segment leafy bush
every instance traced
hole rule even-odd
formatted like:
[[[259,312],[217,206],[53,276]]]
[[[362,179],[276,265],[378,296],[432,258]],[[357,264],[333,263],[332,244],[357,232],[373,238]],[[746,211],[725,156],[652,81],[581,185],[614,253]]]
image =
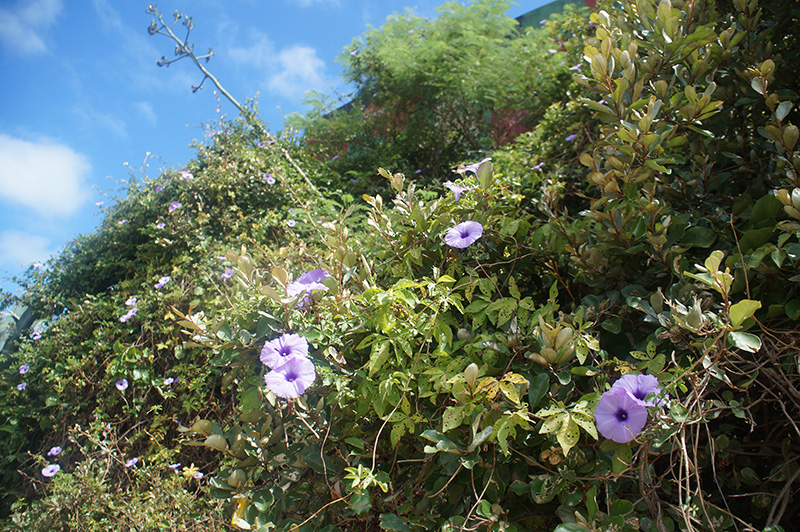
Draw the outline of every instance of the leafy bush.
[[[352,196],[321,197],[314,184],[345,182],[352,174],[300,173],[301,164],[321,172],[320,147],[265,143],[261,127],[246,120],[225,126],[188,166],[194,180],[177,177],[158,194],[151,183],[135,189],[117,209],[137,214],[139,232],[165,215],[186,237],[175,247],[157,234],[134,245],[117,289],[71,298],[68,312],[8,361],[5,383],[28,381],[28,388],[3,393],[10,437],[5,470],[38,471],[46,462],[44,449],[63,441],[67,428],[95,416],[92,431],[73,430],[74,456],[64,459],[48,501],[62,493],[77,498],[77,485],[104,494],[92,447],[118,441],[116,471],[128,456],[143,456],[154,483],[175,455],[207,472],[208,495],[225,503],[224,522],[250,530],[691,530],[781,530],[796,507],[800,376],[796,358],[800,245],[800,159],[792,71],[797,42],[788,20],[798,7],[782,1],[711,3],[660,0],[659,4],[623,1],[592,13],[590,26],[578,10],[548,24],[548,31],[586,32],[564,43],[564,56],[585,58],[565,101],[547,102],[532,130],[487,159],[416,181],[381,168],[386,193],[365,185],[361,203]],[[407,39],[414,19],[398,17],[377,34]],[[59,267],[30,288],[44,301],[57,284]],[[368,40],[354,57],[377,57],[382,45]],[[266,187],[263,171],[276,177],[281,195]],[[162,275],[171,275],[169,289],[154,288]],[[146,486],[139,470],[127,487]],[[465,14],[495,7],[482,1]],[[117,229],[114,215],[100,233]],[[31,518],[18,503],[17,520]],[[113,393],[98,397],[99,382]]]

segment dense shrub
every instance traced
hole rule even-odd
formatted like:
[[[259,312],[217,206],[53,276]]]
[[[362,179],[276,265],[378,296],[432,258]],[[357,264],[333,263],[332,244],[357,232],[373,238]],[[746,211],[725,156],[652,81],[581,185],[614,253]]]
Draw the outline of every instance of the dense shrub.
[[[187,167],[195,179],[174,178],[161,193],[148,182],[119,204],[120,212],[141,213],[142,231],[177,200],[170,219],[185,238],[175,249],[156,235],[139,242],[116,289],[74,297],[37,342],[25,340],[6,373],[6,382],[29,381],[27,389],[6,392],[2,406],[10,421],[4,475],[19,466],[32,478],[46,464],[45,450],[70,436],[72,448],[41,505],[111,488],[97,482],[96,451],[113,440],[117,478],[127,457],[142,457],[148,465],[119,489],[162,489],[160,473],[179,455],[187,477],[202,469],[210,497],[223,501],[225,522],[242,530],[303,530],[781,530],[797,510],[799,378],[796,352],[800,247],[800,159],[796,121],[796,39],[787,20],[798,9],[790,2],[623,2],[592,12],[589,25],[580,10],[550,22],[546,32],[586,32],[564,42],[563,56],[585,58],[564,100],[542,106],[530,131],[481,162],[457,151],[467,164],[454,171],[435,170],[417,182],[413,165],[404,173],[378,170],[388,192],[376,193],[365,183],[363,196],[322,197],[308,181],[335,185],[353,174],[299,174],[297,162],[318,172],[320,148],[277,142],[248,120],[226,125]],[[407,39],[414,19],[398,17],[367,38],[353,57],[378,57],[383,45],[371,37]],[[58,260],[30,290],[43,302],[58,283]],[[90,413],[98,420],[87,430],[67,430]],[[138,297],[135,317],[119,324],[131,297]],[[14,518],[21,523],[32,514],[19,502]],[[281,189],[267,188],[263,171],[275,176]],[[172,275],[168,289],[154,287],[161,275]],[[98,510],[84,501],[80,519]],[[479,1],[468,14],[495,7]],[[112,216],[102,232],[118,229]]]

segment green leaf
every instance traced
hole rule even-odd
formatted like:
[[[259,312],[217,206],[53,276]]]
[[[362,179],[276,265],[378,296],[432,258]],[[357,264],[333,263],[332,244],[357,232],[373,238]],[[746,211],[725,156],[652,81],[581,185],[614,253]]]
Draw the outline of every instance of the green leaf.
[[[364,515],[372,508],[371,497],[369,492],[365,490],[358,490],[352,494],[348,502],[348,504],[356,515]]]
[[[753,316],[756,311],[762,307],[761,302],[752,300],[745,299],[734,304],[730,307],[729,312],[732,327],[735,329],[739,329],[742,323],[747,319]]]
[[[729,332],[727,337],[730,344],[734,347],[753,353],[757,352],[761,346],[761,341],[759,337],[752,334],[741,332]]]
[[[443,427],[442,431],[446,432],[455,428],[462,424],[464,417],[464,406],[452,406],[447,408],[443,416]]]
[[[544,396],[549,388],[549,374],[542,373],[533,378],[527,379],[531,382],[528,392],[529,409],[533,410],[537,406]]]
[[[389,357],[389,348],[390,344],[387,340],[382,342],[373,344],[372,347],[368,368],[369,375],[370,377],[379,370]]]
[[[568,421],[562,424],[556,435],[558,441],[562,448],[564,456],[568,456],[569,451],[578,441],[580,432],[578,426],[570,415]]]
[[[381,529],[386,530],[396,531],[403,532],[411,532],[411,530],[405,523],[402,519],[395,514],[391,513],[392,514],[380,514],[380,525]]]

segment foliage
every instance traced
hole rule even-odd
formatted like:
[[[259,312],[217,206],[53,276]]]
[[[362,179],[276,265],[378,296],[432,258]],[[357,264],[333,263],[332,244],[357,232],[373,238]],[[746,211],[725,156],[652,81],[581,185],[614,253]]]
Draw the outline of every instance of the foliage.
[[[484,153],[509,142],[536,123],[543,109],[552,102],[563,100],[565,87],[570,81],[568,66],[574,65],[576,58],[568,59],[564,49],[551,31],[519,28],[516,20],[507,16],[508,1],[479,0],[466,7],[456,2],[449,2],[438,9],[438,17],[429,20],[409,14],[390,16],[381,28],[372,28],[344,50],[338,60],[343,64],[345,79],[356,87],[350,102],[336,109],[320,94],[311,94],[312,111],[305,116],[294,116],[291,123],[304,131],[304,142],[309,152],[341,178],[330,181],[332,188],[379,190],[383,183],[375,180],[375,169],[380,166],[419,173],[415,177],[422,183],[431,183],[469,155]]]
[[[337,184],[316,160],[323,148],[266,137],[248,117],[214,132],[187,167],[194,179],[172,172],[137,187],[113,209],[96,242],[111,242],[123,214],[134,223],[125,253],[91,242],[91,252],[116,263],[117,289],[92,292],[66,276],[71,258],[55,260],[28,289],[37,302],[62,301],[66,312],[5,362],[4,383],[27,381],[27,388],[2,392],[8,434],[3,471],[10,484],[16,467],[31,476],[46,463],[45,450],[71,434],[72,447],[42,504],[89,489],[103,493],[97,448],[116,442],[112,456],[142,456],[150,475],[113,479],[134,490],[154,482],[174,456],[203,470],[209,497],[222,501],[225,521],[237,529],[262,530],[654,530],[782,530],[797,509],[800,378],[796,357],[800,247],[800,159],[795,98],[796,39],[787,20],[798,8],[780,0],[723,3],[622,1],[593,12],[589,26],[580,10],[548,22],[546,31],[586,32],[563,43],[565,55],[585,58],[565,101],[546,101],[530,131],[484,160],[417,180],[380,168],[385,192],[323,198],[313,183]],[[286,333],[306,339],[317,381],[297,399],[283,400],[265,385],[261,348]],[[400,16],[359,44],[359,59],[423,61],[441,26]],[[636,397],[640,420],[646,403],[646,423],[626,444],[610,440],[594,420],[597,403],[622,398],[612,383],[646,382],[659,397]],[[305,272],[320,269],[330,274],[308,291],[289,288]],[[483,228],[449,246],[444,235],[467,220]],[[471,8],[448,7],[443,16],[493,12],[495,4],[480,1]],[[154,230],[160,215],[182,239],[176,243]],[[474,86],[463,102],[497,107]],[[418,57],[402,46],[425,27]],[[153,287],[162,274],[172,276],[166,290]],[[118,320],[133,304],[139,310],[130,322]],[[32,518],[20,501],[15,519]],[[280,188],[270,188],[262,173],[274,175]],[[399,51],[391,57],[378,35]],[[92,260],[77,264],[89,275]]]

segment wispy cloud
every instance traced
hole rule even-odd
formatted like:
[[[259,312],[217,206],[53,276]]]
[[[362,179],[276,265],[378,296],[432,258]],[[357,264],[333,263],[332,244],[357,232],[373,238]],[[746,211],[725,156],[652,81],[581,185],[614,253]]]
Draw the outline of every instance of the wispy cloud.
[[[45,30],[54,24],[62,9],[62,0],[34,0],[18,2],[16,6],[0,8],[0,42],[5,47],[19,54],[30,55],[41,53],[47,51],[47,47],[41,35]]]
[[[50,240],[42,236],[14,230],[7,230],[0,233],[0,264],[5,264],[11,266],[32,264],[34,262],[43,262],[56,251],[50,248]]]
[[[152,106],[149,102],[144,101],[140,102],[135,102],[134,107],[140,116],[144,118],[149,124],[154,126],[157,125],[157,116]]]
[[[295,96],[310,90],[324,88],[322,73],[325,67],[325,63],[317,57],[315,49],[307,46],[294,46],[280,51],[278,58],[281,69],[278,73],[271,76],[268,85],[274,91],[287,97]]]
[[[229,51],[230,56],[233,61],[242,65],[257,69],[265,76],[264,83],[270,91],[285,97],[295,99],[310,90],[319,90],[325,88],[324,73],[326,64],[317,55],[317,51],[311,47],[303,45],[293,45],[277,51],[274,45],[264,34],[256,33],[251,46],[247,47],[232,47]]]
[[[34,142],[23,140],[0,134],[0,160],[4,162],[0,166],[0,199],[31,208],[39,215],[50,218],[71,216],[77,212],[89,196],[85,180],[91,167],[86,157],[66,146],[49,140]]]

